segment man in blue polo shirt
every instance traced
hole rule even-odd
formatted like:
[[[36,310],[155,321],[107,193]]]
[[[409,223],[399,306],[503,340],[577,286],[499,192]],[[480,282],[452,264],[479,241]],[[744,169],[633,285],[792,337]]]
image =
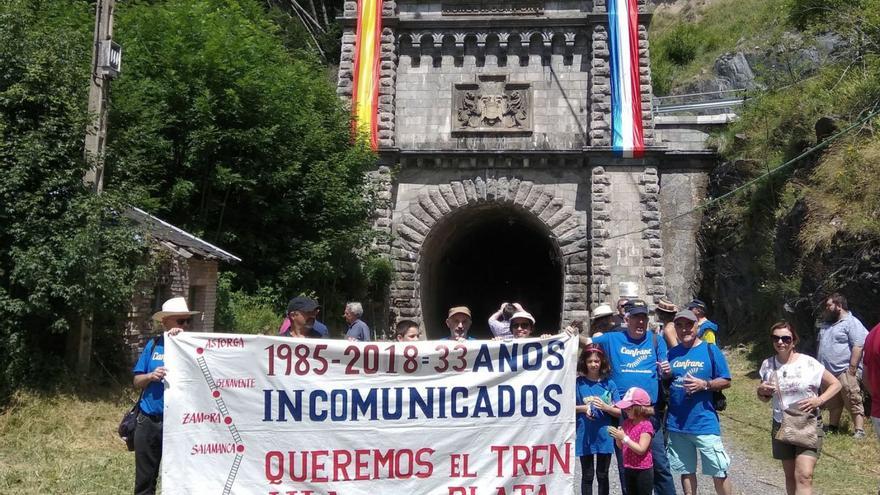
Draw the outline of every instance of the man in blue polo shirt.
[[[138,415],[134,441],[135,463],[135,495],[155,495],[162,454],[164,403],[164,379],[167,371],[164,365],[164,336],[161,334],[148,341],[133,369],[133,383],[135,387],[144,391],[138,403]],[[167,300],[163,305],[161,310],[153,315],[153,320],[161,324],[165,332],[172,337],[190,327],[193,316],[200,313],[196,311],[190,311],[183,296]]]
[[[592,339],[593,343],[600,345],[608,358],[611,368],[610,379],[615,382],[622,397],[630,387],[638,387],[647,391],[656,410],[660,380],[670,376],[670,368],[667,359],[667,347],[663,338],[657,338],[655,333],[647,331],[648,323],[648,307],[644,301],[636,299],[629,302],[625,316],[626,331],[606,333]],[[674,481],[671,474],[665,446],[665,436],[661,432],[664,425],[661,417],[656,414],[651,420],[657,434],[653,436],[651,446],[654,465],[654,493],[658,495],[675,495]],[[616,449],[619,472],[623,472],[621,450]]]

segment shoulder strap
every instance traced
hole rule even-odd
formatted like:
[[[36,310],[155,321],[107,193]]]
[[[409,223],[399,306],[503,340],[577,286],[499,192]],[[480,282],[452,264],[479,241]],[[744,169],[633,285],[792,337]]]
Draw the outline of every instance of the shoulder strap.
[[[715,378],[715,352],[712,348],[712,344],[706,342],[707,347],[706,348],[709,352],[709,364],[711,364],[712,368],[712,378],[710,379],[714,380]]]
[[[656,332],[652,331],[651,332],[653,349],[655,357],[659,362],[660,358],[658,348],[657,336]]]

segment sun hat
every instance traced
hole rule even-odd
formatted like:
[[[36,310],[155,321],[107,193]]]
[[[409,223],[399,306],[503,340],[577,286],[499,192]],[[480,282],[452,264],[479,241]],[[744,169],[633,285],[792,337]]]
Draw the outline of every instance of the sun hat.
[[[594,320],[603,317],[609,316],[615,314],[610,305],[606,304],[601,304],[594,309],[590,319]]]
[[[518,311],[511,316],[510,320],[511,322],[516,319],[519,318],[526,319],[530,321],[533,325],[535,324],[535,320],[534,318],[529,312],[525,311]]]
[[[454,315],[460,313],[472,318],[471,312],[467,306],[457,306],[449,309],[448,318],[450,318]]]
[[[651,406],[651,401],[650,397],[646,391],[637,387],[631,387],[626,392],[624,396],[621,400],[614,404],[618,409],[625,409],[631,407],[632,405]]]
[[[667,313],[672,313],[674,314],[678,312],[677,306],[666,298],[660,298],[656,305],[655,310]]]
[[[185,298],[181,297],[176,297],[167,300],[163,303],[161,311],[156,312],[153,316],[153,320],[160,321],[169,316],[189,316],[199,314],[201,313],[198,311],[190,311],[187,305]]]

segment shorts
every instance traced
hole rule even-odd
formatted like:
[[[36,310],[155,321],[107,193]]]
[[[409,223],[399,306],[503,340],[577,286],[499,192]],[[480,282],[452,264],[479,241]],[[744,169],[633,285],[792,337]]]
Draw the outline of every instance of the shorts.
[[[671,471],[681,474],[696,474],[697,466],[697,452],[700,456],[703,474],[716,478],[726,478],[728,474],[730,459],[723,446],[720,435],[708,434],[699,435],[670,431],[667,450]]]
[[[818,447],[815,449],[810,449],[793,445],[776,440],[775,436],[782,425],[774,420],[771,430],[772,448],[772,455],[774,459],[781,460],[794,460],[797,456],[804,455],[817,458],[817,460],[820,456],[824,435],[820,424],[818,427]]]
[[[862,394],[858,378],[845,371],[837,376],[841,386],[841,391],[829,400],[824,407],[829,410],[838,410],[845,407],[852,415],[864,415],[864,407]]]

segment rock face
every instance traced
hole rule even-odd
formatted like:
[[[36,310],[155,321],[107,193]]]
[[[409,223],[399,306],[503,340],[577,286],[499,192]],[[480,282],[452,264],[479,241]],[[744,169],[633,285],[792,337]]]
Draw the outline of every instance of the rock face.
[[[729,84],[730,89],[755,89],[757,86],[755,81],[756,77],[745,56],[742,52],[724,54],[716,60],[714,67],[714,71],[720,79],[726,80]]]

